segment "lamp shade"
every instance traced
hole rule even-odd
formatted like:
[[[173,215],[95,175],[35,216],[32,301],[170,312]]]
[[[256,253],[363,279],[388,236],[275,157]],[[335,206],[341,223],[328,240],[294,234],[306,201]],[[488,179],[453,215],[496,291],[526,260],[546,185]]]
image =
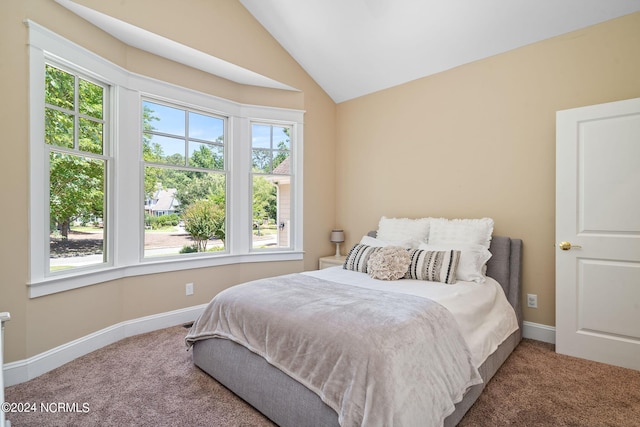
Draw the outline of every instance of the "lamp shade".
[[[343,230],[332,230],[331,234],[330,241],[334,243],[340,243],[344,242],[345,238]]]

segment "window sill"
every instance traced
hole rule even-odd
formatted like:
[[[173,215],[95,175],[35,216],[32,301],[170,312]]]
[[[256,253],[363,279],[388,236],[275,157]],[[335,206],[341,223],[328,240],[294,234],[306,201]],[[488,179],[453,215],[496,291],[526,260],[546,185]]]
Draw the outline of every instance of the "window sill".
[[[93,270],[88,270],[83,273],[50,276],[41,280],[28,283],[29,293],[29,298],[35,298],[127,277],[176,271],[235,264],[265,262],[290,261],[302,260],[304,252],[298,251],[287,251],[272,253],[256,253],[236,255],[220,255],[213,257],[205,257],[194,259],[169,259],[144,261],[139,264],[126,266],[109,267]]]

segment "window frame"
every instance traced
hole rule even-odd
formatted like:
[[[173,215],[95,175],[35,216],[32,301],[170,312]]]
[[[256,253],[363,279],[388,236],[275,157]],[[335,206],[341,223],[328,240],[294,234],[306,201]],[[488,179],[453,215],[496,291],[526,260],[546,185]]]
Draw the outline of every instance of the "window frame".
[[[230,150],[230,141],[228,135],[230,117],[219,112],[196,108],[192,105],[187,105],[183,103],[173,102],[146,95],[141,97],[140,110],[142,110],[142,105],[146,101],[167,107],[172,108],[185,110],[187,117],[190,113],[203,114],[223,120],[224,124],[223,157],[224,161],[222,169],[204,169],[190,166],[188,160],[189,142],[193,140],[198,143],[202,141],[189,137],[189,129],[188,120],[186,121],[184,138],[185,142],[185,165],[174,165],[166,163],[148,162],[141,157],[142,166],[140,171],[144,176],[144,169],[148,166],[152,167],[167,168],[183,171],[189,171],[220,174],[225,176],[225,218],[229,218],[229,200],[227,196],[230,188],[231,172],[228,159]],[[181,259],[186,258],[184,254],[166,255],[158,258],[145,256],[144,246],[142,249],[142,262],[157,260]],[[193,253],[186,256],[191,257],[206,257],[214,254],[202,253]],[[214,255],[230,254],[226,243],[224,250],[217,253]],[[147,132],[161,136],[166,134],[159,132]],[[139,140],[141,140],[145,130],[141,128],[140,136]],[[144,227],[142,227],[142,241],[144,245]],[[144,188],[144,178],[143,176],[142,188]],[[142,221],[144,221],[144,208],[143,215]]]
[[[50,193],[46,190],[50,183],[50,169],[51,163],[49,159],[52,152],[79,157],[83,156],[104,161],[104,216],[103,221],[105,225],[103,253],[104,262],[74,268],[73,273],[78,274],[112,266],[113,253],[112,236],[110,223],[112,214],[110,210],[113,199],[112,182],[114,158],[113,154],[111,132],[113,128],[113,121],[111,117],[112,93],[112,86],[95,74],[91,75],[67,63],[63,63],[57,59],[45,56],[45,67],[49,65],[73,76],[76,80],[74,86],[74,99],[79,102],[80,98],[78,91],[80,78],[103,88],[103,116],[101,120],[103,127],[102,154],[81,151],[79,145],[79,124],[84,115],[80,111],[80,105],[74,105],[73,117],[74,123],[73,148],[63,147],[45,143],[44,134],[41,143],[45,152],[43,169],[46,182],[44,190],[46,202],[43,211],[49,212],[45,215],[47,239],[48,240],[50,218]],[[64,270],[58,271],[51,271],[50,260],[50,244],[45,244],[44,265],[44,277],[53,277],[65,275]],[[46,108],[50,108],[43,100],[43,121]],[[63,108],[52,108],[64,113]],[[43,68],[43,80],[46,73]]]
[[[283,127],[291,129],[289,145],[289,156],[293,161],[296,143],[296,137],[295,126],[290,123],[279,121],[258,119],[254,119],[249,122],[251,136],[250,141],[251,156],[248,161],[249,161],[251,180],[256,176],[271,177],[280,175],[272,173],[278,167],[273,167],[273,155],[279,150],[273,147],[273,127]],[[253,152],[254,148],[252,143],[253,137],[253,125],[264,126],[269,126],[270,130],[270,148],[256,148],[263,151],[267,151],[270,153],[271,165],[269,173],[259,172],[253,171]],[[295,176],[295,162],[290,160],[290,169],[288,174],[283,174],[280,176],[286,176],[290,178],[290,211],[289,216],[295,219],[295,199],[296,195],[295,191],[296,187]],[[289,246],[280,246],[273,248],[256,248],[253,244],[253,233],[251,241],[251,252],[284,251],[291,250],[294,244],[296,230],[294,226],[289,233]],[[253,182],[251,182],[251,189],[250,194],[253,204]],[[252,213],[252,223],[253,221],[253,209],[251,209]]]
[[[304,110],[242,104],[130,72],[30,21],[26,21],[29,31],[29,147],[29,275],[27,284],[30,299],[125,277],[231,264],[293,260],[303,260],[303,204],[302,183]],[[144,165],[142,161],[142,99],[147,99],[187,106],[228,118],[226,132],[227,208],[227,228],[231,237],[226,243],[226,252],[209,255],[150,258],[144,258]],[[107,213],[110,224],[106,232],[108,262],[92,268],[46,274],[49,238],[48,207],[42,164],[48,163],[48,152],[44,146],[44,74],[46,61],[52,61],[110,86],[109,115],[112,120],[107,132],[113,142],[110,147],[113,158],[107,171]],[[291,247],[286,250],[253,251],[251,240],[252,211],[250,174],[251,142],[251,121],[286,125],[292,128],[291,166],[292,170],[292,228]]]

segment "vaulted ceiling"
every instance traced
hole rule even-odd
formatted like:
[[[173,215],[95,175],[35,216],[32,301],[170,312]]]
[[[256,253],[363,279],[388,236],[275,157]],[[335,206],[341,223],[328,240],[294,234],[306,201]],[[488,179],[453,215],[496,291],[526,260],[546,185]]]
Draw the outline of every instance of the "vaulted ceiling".
[[[239,0],[247,9],[296,60],[325,91],[338,103],[452,68],[461,65],[640,10],[640,0],[346,0]]]

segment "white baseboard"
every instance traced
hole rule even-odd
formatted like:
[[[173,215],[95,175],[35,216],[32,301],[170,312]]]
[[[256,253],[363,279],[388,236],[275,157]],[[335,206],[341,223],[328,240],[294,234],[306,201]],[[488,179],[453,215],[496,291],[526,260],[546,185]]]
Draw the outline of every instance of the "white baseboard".
[[[523,337],[531,339],[545,342],[555,344],[556,331],[555,327],[553,327],[541,324],[525,321],[523,323]]]
[[[205,308],[206,304],[196,306],[148,316],[119,323],[24,360],[4,364],[4,377],[5,387],[21,383],[37,377],[79,357],[125,338],[194,321]]]

